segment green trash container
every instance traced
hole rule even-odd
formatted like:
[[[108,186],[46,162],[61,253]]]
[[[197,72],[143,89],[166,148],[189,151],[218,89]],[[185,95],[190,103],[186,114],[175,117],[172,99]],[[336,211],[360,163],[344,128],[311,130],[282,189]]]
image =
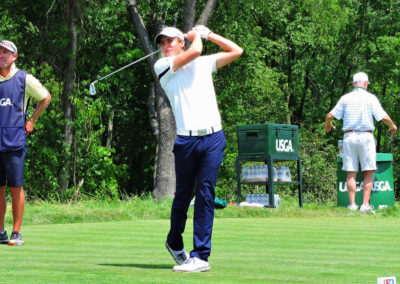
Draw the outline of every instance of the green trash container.
[[[381,209],[390,206],[394,206],[394,193],[393,170],[392,164],[393,158],[392,154],[388,153],[377,153],[376,159],[377,165],[377,169],[374,173],[373,178],[374,182],[371,194],[370,204],[374,206],[375,209]],[[342,168],[343,164],[340,156],[337,156],[337,162],[338,166],[337,171],[337,196],[338,206],[348,206],[349,202],[348,193],[346,184],[347,172],[343,171]],[[356,177],[356,196],[355,201],[359,207],[362,203],[363,195],[362,191],[363,179],[363,174],[360,169]]]

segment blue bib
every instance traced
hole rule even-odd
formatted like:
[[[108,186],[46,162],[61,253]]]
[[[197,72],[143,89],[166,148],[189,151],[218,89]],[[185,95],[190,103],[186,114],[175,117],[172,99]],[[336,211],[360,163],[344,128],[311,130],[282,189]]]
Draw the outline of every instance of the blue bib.
[[[24,104],[25,94],[26,72],[18,70],[17,73],[8,80],[0,82],[0,152],[11,151],[17,150],[23,148],[26,144],[25,121],[25,115]]]

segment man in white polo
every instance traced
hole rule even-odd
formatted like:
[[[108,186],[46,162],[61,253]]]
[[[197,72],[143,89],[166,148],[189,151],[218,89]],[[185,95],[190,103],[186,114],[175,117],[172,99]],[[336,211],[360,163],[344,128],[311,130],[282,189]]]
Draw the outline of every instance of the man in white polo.
[[[209,270],[208,258],[211,252],[211,238],[213,225],[215,190],[218,171],[223,159],[223,153],[226,146],[211,73],[232,62],[242,54],[243,50],[233,42],[213,32],[203,26],[198,26],[184,35],[180,30],[173,27],[164,28],[156,37],[155,42],[160,45],[163,57],[157,61],[154,67],[171,105],[175,118],[177,135],[173,150],[175,158],[176,184],[176,190],[171,212],[171,227],[167,237],[166,246],[178,265],[174,266],[173,270],[179,272],[199,272]],[[194,185],[196,185],[193,228],[193,249],[189,255],[185,252],[182,235],[185,229],[188,210],[192,196]],[[203,48],[201,38],[207,39],[220,47],[223,51],[207,56],[200,56]],[[184,49],[184,37],[191,42],[189,49]]]
[[[343,132],[344,130],[343,145],[344,154],[343,161],[343,170],[347,172],[347,187],[350,203],[347,207],[351,210],[359,209],[355,202],[356,188],[356,177],[360,163],[364,176],[363,185],[363,202],[360,208],[360,212],[365,213],[376,213],[370,204],[370,197],[373,184],[373,174],[376,169],[376,145],[373,133],[375,129],[374,120],[378,121],[382,120],[392,134],[396,133],[397,127],[384,110],[376,96],[368,92],[367,89],[369,82],[367,74],[362,71],[353,75],[353,91],[347,94],[342,96],[337,104],[326,116],[325,127],[327,133],[335,128],[331,121],[335,118],[339,120],[343,118]]]

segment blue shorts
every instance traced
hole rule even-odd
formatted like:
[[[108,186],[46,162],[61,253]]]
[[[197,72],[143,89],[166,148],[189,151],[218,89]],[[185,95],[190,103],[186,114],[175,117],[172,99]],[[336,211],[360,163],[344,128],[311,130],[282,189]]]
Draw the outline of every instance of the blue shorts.
[[[11,187],[19,187],[24,185],[24,171],[25,157],[27,152],[27,148],[25,147],[18,150],[7,152],[0,152],[0,186],[4,186],[7,185]]]

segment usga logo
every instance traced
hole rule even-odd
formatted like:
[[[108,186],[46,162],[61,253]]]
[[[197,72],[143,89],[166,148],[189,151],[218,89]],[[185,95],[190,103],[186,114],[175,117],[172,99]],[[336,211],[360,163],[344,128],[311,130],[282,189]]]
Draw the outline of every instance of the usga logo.
[[[373,191],[393,191],[393,190],[390,185],[389,181],[375,181],[373,184],[372,192]],[[343,192],[347,192],[347,187],[346,182],[339,182],[339,191]],[[356,185],[356,191],[362,191],[363,183],[364,182],[358,182],[357,180]]]
[[[276,139],[276,151],[279,152],[294,152],[292,145],[292,141],[289,139]]]
[[[396,284],[396,277],[379,277],[377,280],[377,284]]]
[[[0,100],[0,106],[5,106],[9,105],[7,106],[12,106],[12,104],[10,98],[3,98],[1,99]]]

